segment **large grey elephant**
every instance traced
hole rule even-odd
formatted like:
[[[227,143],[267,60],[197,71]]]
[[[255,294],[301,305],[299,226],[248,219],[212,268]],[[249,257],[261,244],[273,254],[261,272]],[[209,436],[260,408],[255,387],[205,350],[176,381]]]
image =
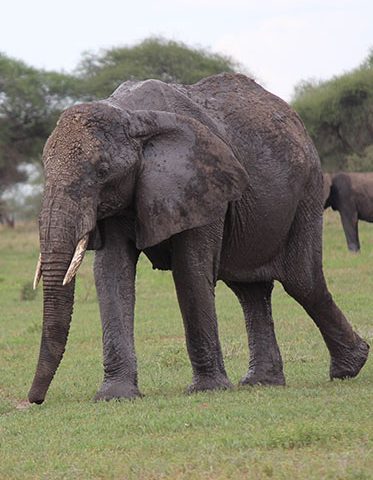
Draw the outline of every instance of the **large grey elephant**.
[[[222,280],[235,292],[243,308],[249,339],[250,354],[248,370],[241,384],[285,384],[282,361],[275,335],[271,310],[271,294],[274,280],[280,281],[288,293],[304,307],[319,328],[331,355],[330,378],[355,377],[366,361],[369,347],[353,330],[327,289],[322,269],[322,198],[323,180],[318,155],[297,114],[284,102],[243,75],[224,74],[210,77],[190,86],[171,85],[155,80],[123,83],[108,99],[71,107],[62,114],[44,149],[45,190],[39,222],[41,255],[35,276],[35,285],[43,275],[44,293],[44,317],[39,359],[29,398],[31,402],[42,403],[62,357],[67,339],[74,301],[74,277],[87,248],[96,249],[94,270],[103,330],[104,379],[95,399],[130,398],[140,396],[134,345],[134,313],[136,264],[141,251],[149,258],[155,268],[172,271],[185,329],[187,347],[194,375],[189,392],[230,387],[219,342],[214,295],[216,280]]]
[[[360,249],[360,244],[358,232],[358,220],[364,220],[368,222],[373,222],[373,172],[359,173],[354,173],[341,172],[334,174],[324,174],[324,209],[330,207],[334,210],[339,211],[349,251],[358,252]]]

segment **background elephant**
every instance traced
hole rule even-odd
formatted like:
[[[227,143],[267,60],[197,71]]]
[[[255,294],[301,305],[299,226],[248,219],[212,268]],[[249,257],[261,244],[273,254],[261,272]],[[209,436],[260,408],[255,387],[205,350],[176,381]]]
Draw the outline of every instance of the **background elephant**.
[[[339,211],[349,250],[357,253],[360,249],[360,245],[358,231],[358,220],[364,220],[369,222],[373,222],[373,172],[363,173],[349,173],[342,172],[334,174],[324,174],[324,208],[332,207],[332,209]]]
[[[332,174],[328,173],[324,173],[323,176],[323,196],[324,206],[326,209],[326,206],[330,193],[332,182]]]
[[[74,277],[87,247],[96,250],[94,271],[103,330],[104,379],[95,399],[130,398],[139,396],[133,326],[134,316],[136,263],[141,252],[146,254],[155,268],[172,271],[185,329],[187,347],[193,371],[192,391],[231,387],[225,369],[218,334],[214,294],[216,280],[222,280],[235,292],[243,308],[249,339],[250,352],[249,367],[242,384],[285,384],[282,362],[274,331],[271,309],[271,294],[274,280],[279,280],[289,294],[302,304],[319,328],[331,355],[330,377],[335,378],[354,377],[366,361],[369,346],[354,332],[328,291],[322,270],[322,175],[317,153],[298,116],[287,104],[243,75],[224,74],[210,77],[190,86],[171,85],[155,80],[123,83],[108,99],[76,106],[65,111],[45,146],[43,157],[46,184],[39,221],[41,254],[35,277],[35,284],[43,275],[44,297],[44,317],[39,359],[29,398],[31,402],[42,403],[64,352],[73,308]]]

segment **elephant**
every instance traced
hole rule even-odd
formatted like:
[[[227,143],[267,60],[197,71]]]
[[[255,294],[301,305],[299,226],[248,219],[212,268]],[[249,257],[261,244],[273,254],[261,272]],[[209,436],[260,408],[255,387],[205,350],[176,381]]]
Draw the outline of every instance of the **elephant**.
[[[355,253],[360,251],[360,244],[358,232],[358,220],[364,220],[368,222],[373,222],[373,172],[357,173],[340,172],[333,174],[324,174],[324,209],[330,207],[334,210],[339,211],[347,243],[348,249]]]
[[[75,276],[87,249],[95,250],[94,273],[103,333],[103,381],[93,400],[130,399],[143,396],[138,384],[134,332],[135,279],[137,261],[141,253],[147,256],[154,268],[171,271],[181,312],[192,371],[192,381],[186,392],[233,388],[227,375],[220,343],[215,305],[215,285],[220,279],[235,293],[242,307],[248,334],[249,352],[248,369],[241,381],[242,385],[285,385],[283,364],[275,333],[271,309],[271,294],[275,280],[281,282],[287,292],[303,306],[318,327],[330,353],[330,379],[356,376],[367,359],[369,346],[353,329],[333,300],[325,281],[322,268],[322,200],[323,178],[318,155],[299,117],[288,104],[242,74],[225,73],[205,78],[192,85],[169,84],[154,79],[124,82],[106,99],[74,105],[63,112],[43,151],[45,184],[39,220],[40,254],[34,278],[34,287],[43,277],[43,322],[39,358],[28,398],[31,403],[42,403],[64,353],[73,309]]]
[[[328,173],[323,173],[323,195],[324,207],[325,209],[328,202],[328,199],[330,195],[330,193],[332,182],[332,174]]]

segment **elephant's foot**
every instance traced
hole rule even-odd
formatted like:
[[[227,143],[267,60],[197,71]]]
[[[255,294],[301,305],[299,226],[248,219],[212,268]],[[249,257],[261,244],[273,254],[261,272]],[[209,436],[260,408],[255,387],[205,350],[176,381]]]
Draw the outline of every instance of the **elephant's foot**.
[[[225,390],[233,388],[233,385],[225,375],[221,374],[215,376],[200,375],[193,378],[192,384],[188,387],[187,392],[188,394],[205,391],[212,390]]]
[[[143,397],[136,385],[120,382],[104,382],[99,390],[94,397],[94,401],[100,401],[104,400],[107,401],[115,399],[120,400],[131,400]]]
[[[253,386],[256,385],[279,386],[285,386],[286,383],[284,374],[282,370],[267,368],[269,369],[252,369],[250,368],[247,374],[240,380],[240,386],[249,385]]]
[[[352,378],[356,376],[364,365],[368,357],[369,349],[369,345],[364,340],[359,337],[359,340],[356,346],[352,348],[344,348],[339,350],[338,354],[331,356],[330,373],[330,380],[339,379]]]

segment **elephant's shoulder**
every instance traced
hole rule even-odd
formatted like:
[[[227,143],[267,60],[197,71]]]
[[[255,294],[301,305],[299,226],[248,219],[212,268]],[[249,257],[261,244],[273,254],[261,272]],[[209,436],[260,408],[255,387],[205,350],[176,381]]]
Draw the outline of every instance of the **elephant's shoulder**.
[[[344,172],[339,172],[335,174],[334,174],[332,178],[332,186],[338,189],[345,188],[351,188],[352,184],[352,179],[351,174]]]

